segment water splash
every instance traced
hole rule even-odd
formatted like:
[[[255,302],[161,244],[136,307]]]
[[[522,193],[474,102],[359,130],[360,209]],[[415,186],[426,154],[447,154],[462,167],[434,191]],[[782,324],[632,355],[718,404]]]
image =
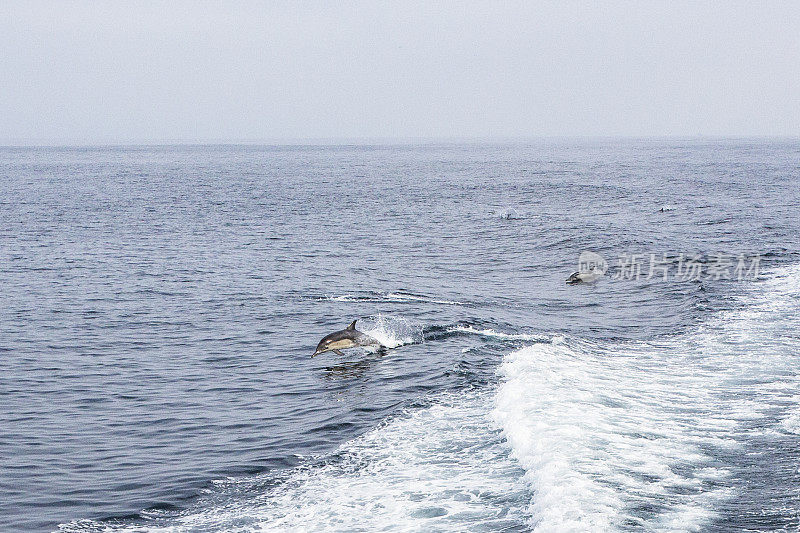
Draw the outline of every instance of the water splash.
[[[358,321],[357,328],[361,331],[371,336],[380,342],[384,346],[388,348],[395,348],[403,345],[421,343],[423,340],[423,329],[421,325],[414,323],[403,317],[382,314],[378,314]]]

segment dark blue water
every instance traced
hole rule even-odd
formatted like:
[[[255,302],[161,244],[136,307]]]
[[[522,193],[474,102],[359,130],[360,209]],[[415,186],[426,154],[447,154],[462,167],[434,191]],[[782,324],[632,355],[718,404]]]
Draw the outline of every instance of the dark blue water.
[[[800,142],[758,140],[665,141],[659,140],[391,146],[0,148],[0,531],[95,530],[232,531],[274,530],[539,531],[780,529],[798,526],[800,439],[800,317]],[[717,254],[759,256],[760,279],[624,280],[618,257],[665,253],[674,267],[682,253],[709,265]],[[353,321],[394,348],[383,354],[360,350],[309,358],[320,337]],[[612,265],[605,276],[592,285],[565,285],[585,249],[600,253]]]

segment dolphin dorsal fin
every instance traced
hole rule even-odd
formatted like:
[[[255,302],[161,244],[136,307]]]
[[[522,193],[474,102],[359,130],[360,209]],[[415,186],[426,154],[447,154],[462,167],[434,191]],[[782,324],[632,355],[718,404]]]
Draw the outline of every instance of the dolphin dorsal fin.
[[[355,330],[355,325],[357,321],[358,320],[354,320],[346,329],[347,330]]]

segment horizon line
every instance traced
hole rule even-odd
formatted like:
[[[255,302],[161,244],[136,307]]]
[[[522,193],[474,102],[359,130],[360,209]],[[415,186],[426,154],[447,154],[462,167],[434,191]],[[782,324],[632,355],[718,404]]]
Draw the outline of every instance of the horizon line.
[[[357,146],[372,145],[377,146],[406,145],[455,144],[507,144],[549,141],[588,141],[681,140],[689,141],[706,140],[800,140],[800,134],[694,134],[692,135],[552,135],[530,136],[501,136],[489,137],[483,136],[421,137],[328,137],[244,139],[141,139],[119,140],[77,140],[35,139],[9,139],[0,141],[0,148],[117,147],[174,146]]]

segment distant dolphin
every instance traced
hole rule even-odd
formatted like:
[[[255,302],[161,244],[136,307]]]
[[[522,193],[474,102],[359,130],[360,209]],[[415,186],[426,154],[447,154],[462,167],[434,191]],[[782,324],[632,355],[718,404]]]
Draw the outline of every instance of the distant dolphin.
[[[351,348],[363,346],[376,346],[381,348],[385,347],[379,341],[370,336],[355,329],[356,320],[354,320],[347,328],[330,334],[324,337],[319,343],[312,357],[327,351],[332,351],[339,355],[343,355],[341,350]]]
[[[596,271],[594,267],[587,271],[573,272],[567,279],[565,283],[570,284],[586,283],[592,282],[602,276],[602,273]]]

